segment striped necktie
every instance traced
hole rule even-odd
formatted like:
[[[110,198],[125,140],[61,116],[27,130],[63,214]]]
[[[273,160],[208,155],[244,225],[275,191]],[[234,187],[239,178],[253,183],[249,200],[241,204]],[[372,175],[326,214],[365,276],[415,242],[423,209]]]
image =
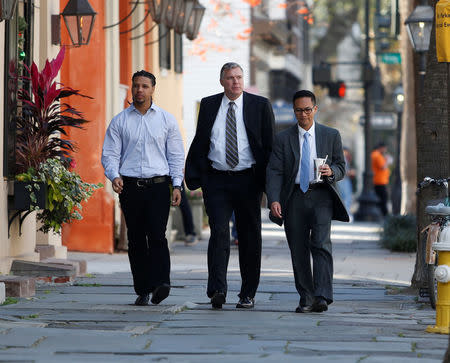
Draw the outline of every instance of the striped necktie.
[[[235,103],[233,102],[229,102],[229,106],[226,118],[226,162],[232,169],[239,163],[238,146],[237,138],[236,121],[235,112],[233,107]]]
[[[309,137],[308,139],[309,134],[310,133],[306,132],[303,137],[304,137],[302,148],[302,151],[300,167],[300,188],[305,194],[308,189],[309,187],[310,169],[310,154]]]

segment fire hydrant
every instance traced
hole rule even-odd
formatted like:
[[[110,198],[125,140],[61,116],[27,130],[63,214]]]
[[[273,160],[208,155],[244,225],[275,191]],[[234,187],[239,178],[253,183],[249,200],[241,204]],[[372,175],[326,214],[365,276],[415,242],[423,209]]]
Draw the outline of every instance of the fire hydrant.
[[[437,242],[432,245],[433,249],[438,253],[438,259],[439,265],[435,270],[435,277],[438,282],[437,289],[436,316],[436,325],[427,327],[426,331],[432,333],[449,334],[450,318],[450,242]]]

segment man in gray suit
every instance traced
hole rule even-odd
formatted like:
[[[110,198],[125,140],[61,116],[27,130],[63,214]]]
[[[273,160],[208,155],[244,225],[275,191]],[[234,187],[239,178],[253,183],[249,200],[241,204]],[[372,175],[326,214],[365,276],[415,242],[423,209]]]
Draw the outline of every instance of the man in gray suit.
[[[301,298],[296,312],[301,313],[326,311],[333,300],[332,284],[333,272],[332,250],[330,237],[331,220],[349,221],[349,216],[335,188],[335,182],[343,178],[345,171],[345,165],[340,134],[337,130],[320,124],[313,120],[318,109],[315,96],[311,91],[303,90],[295,93],[293,103],[297,124],[279,133],[276,137],[267,169],[266,189],[271,220],[280,225],[284,222],[286,235],[291,254],[296,288]],[[319,168],[323,182],[311,183],[314,179],[314,158],[327,158],[326,163]],[[311,269],[310,254],[313,260],[313,273]]]

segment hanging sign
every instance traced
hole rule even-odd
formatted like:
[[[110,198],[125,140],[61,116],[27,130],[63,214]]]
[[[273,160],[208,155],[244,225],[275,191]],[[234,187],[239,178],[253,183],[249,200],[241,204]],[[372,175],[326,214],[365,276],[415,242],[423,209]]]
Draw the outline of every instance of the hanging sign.
[[[436,5],[436,46],[437,56],[438,62],[450,62],[450,0],[440,0]]]

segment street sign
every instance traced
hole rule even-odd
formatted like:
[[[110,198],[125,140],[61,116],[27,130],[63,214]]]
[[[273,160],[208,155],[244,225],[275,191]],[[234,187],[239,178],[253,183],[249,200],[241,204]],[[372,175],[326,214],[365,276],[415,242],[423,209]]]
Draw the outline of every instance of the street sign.
[[[400,53],[382,53],[381,56],[381,62],[387,64],[401,64],[401,57]]]
[[[394,113],[384,112],[374,112],[376,113],[372,113],[370,118],[371,120],[371,124],[373,129],[388,130],[393,130],[397,128],[397,120]],[[363,114],[360,118],[360,124],[364,126],[365,118]]]

